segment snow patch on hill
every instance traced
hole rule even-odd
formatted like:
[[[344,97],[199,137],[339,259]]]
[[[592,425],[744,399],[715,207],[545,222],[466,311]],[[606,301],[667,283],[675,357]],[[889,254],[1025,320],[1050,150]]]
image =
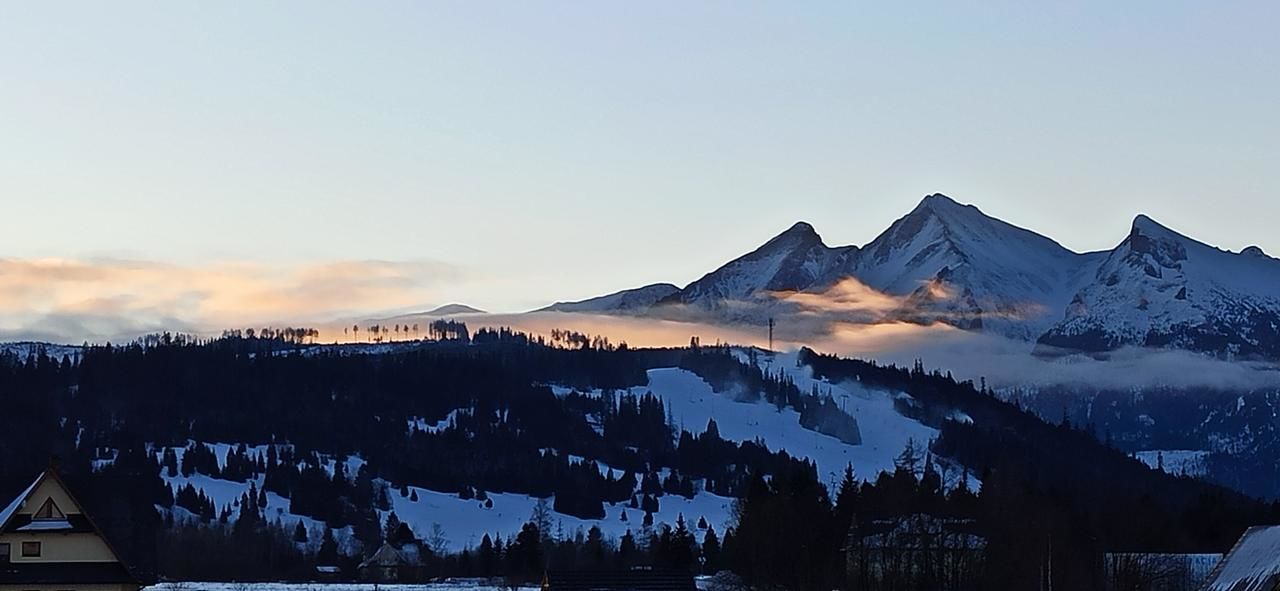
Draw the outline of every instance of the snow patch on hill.
[[[393,509],[401,520],[409,524],[420,538],[429,537],[437,524],[451,551],[477,547],[484,534],[501,534],[504,538],[515,534],[530,518],[538,499],[527,495],[511,493],[488,493],[493,508],[486,508],[483,501],[459,499],[458,495],[410,487],[419,496],[416,502],[393,493]],[[655,523],[674,524],[679,516],[683,516],[691,531],[702,517],[721,534],[729,522],[734,499],[711,494],[704,491],[689,499],[673,495],[659,497],[659,511],[653,514]],[[643,511],[629,508],[624,504],[606,505],[606,518],[599,520],[588,520],[552,512],[553,527],[571,537],[579,529],[585,530],[598,525],[606,536],[618,539],[629,530],[638,537],[642,530]],[[554,505],[554,496],[545,500],[549,507]],[[696,535],[701,540],[703,531]],[[626,513],[626,522],[621,516]]]
[[[862,479],[874,479],[880,471],[893,471],[895,459],[911,440],[922,446],[937,436],[938,431],[894,411],[891,394],[882,391],[830,385],[833,395],[857,420],[862,433],[862,445],[848,445],[837,438],[806,429],[800,425],[798,412],[789,408],[780,410],[766,402],[739,402],[729,393],[717,393],[699,376],[686,370],[670,368],[650,370],[647,389],[662,398],[675,421],[693,432],[701,432],[710,418],[714,418],[722,438],[735,441],[763,440],[770,450],[784,450],[792,456],[811,459],[817,464],[820,479],[828,483],[839,478],[848,463]],[[803,391],[808,391],[808,384],[801,383],[805,374],[812,380],[811,372],[806,366],[789,372],[801,377],[796,384]]]
[[[1170,474],[1203,477],[1207,475],[1208,466],[1207,461],[1209,452],[1200,450],[1146,450],[1136,452],[1135,457],[1153,469],[1159,469],[1163,465],[1163,471]]]

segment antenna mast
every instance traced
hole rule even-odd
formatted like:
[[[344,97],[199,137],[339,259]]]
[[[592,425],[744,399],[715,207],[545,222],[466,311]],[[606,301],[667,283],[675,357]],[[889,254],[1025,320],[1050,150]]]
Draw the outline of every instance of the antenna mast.
[[[770,317],[768,320],[768,331],[769,351],[772,353],[774,349],[773,342],[773,335],[775,324],[774,318]]]

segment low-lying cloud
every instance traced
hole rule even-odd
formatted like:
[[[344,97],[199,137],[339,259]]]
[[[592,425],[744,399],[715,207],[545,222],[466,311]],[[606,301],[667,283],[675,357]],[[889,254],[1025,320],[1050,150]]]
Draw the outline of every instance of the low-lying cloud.
[[[229,327],[259,326],[263,323],[309,322],[377,310],[409,308],[431,300],[442,283],[459,279],[459,269],[439,262],[358,260],[288,266],[240,262],[187,265],[141,260],[103,259],[0,259],[0,338],[7,340],[38,340],[70,342],[124,339],[159,330],[207,332]]]
[[[907,366],[919,359],[928,367],[950,371],[957,379],[985,380],[993,386],[1055,385],[1113,389],[1160,386],[1239,390],[1280,388],[1280,365],[1256,362],[1230,362],[1184,351],[1126,349],[1110,353],[1104,361],[1079,354],[1048,358],[1032,356],[1033,343],[990,334],[961,330],[941,322],[901,319],[917,305],[910,298],[887,295],[850,279],[822,293],[778,292],[753,300],[728,302],[713,310],[691,305],[664,306],[659,317],[551,312],[471,315],[464,318],[473,330],[481,326],[505,326],[545,336],[553,329],[575,330],[635,346],[685,346],[696,336],[701,342],[767,346],[770,337],[763,319],[775,318],[774,347],[780,349],[808,346],[820,351]],[[471,278],[456,267],[433,261],[343,261],[289,266],[239,262],[187,265],[141,260],[0,259],[0,340],[33,340],[65,343],[118,341],[161,330],[215,334],[225,328],[294,324],[320,327],[322,341],[344,341],[352,318],[369,318],[379,311],[420,309]],[[383,315],[382,325],[418,323],[425,326],[428,317]]]
[[[847,279],[822,292],[773,292],[754,299],[719,302],[713,308],[694,305],[663,305],[643,317],[557,312],[471,317],[471,325],[506,326],[545,335],[554,327],[605,336],[614,342],[625,341],[634,346],[682,346],[696,336],[704,343],[723,342],[764,347],[769,341],[766,319],[774,319],[774,347],[781,349],[808,346],[820,351],[908,366],[920,359],[927,367],[950,371],[957,379],[982,380],[995,387],[1035,385],[1106,389],[1161,387],[1196,388],[1230,391],[1280,388],[1280,366],[1274,363],[1227,361],[1187,351],[1128,348],[1109,353],[1103,358],[1065,352],[1053,357],[1033,355],[1035,343],[986,332],[962,330],[940,320],[951,320],[945,305],[935,306],[914,296],[893,296],[875,290],[854,279]],[[1018,321],[1015,312],[1004,311],[982,317],[983,321]]]
[[[985,381],[992,387],[1029,386],[1067,386],[1075,388],[1120,390],[1161,387],[1238,391],[1280,388],[1280,366],[1271,363],[1226,361],[1186,351],[1128,348],[1110,353],[1105,359],[1082,355],[1067,355],[1051,358],[1032,356],[1034,344],[995,335],[962,330],[943,324],[926,325],[903,322],[864,324],[838,321],[816,332],[798,332],[797,327],[812,326],[804,321],[793,323],[786,317],[777,319],[774,348],[793,349],[806,346],[822,352],[909,366],[919,359],[928,368],[951,372],[957,380]],[[608,337],[613,343],[626,342],[631,346],[686,346],[694,336],[704,344],[719,342],[765,347],[768,343],[767,328],[755,325],[665,320],[637,317],[579,313],[543,312],[526,314],[461,316],[471,328],[504,326],[545,336],[555,327]]]

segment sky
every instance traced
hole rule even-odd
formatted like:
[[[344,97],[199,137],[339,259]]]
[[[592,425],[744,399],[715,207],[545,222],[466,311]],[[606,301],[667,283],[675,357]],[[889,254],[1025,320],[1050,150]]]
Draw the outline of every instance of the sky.
[[[0,333],[71,318],[70,330],[125,315],[147,328],[423,309],[452,301],[510,313],[660,281],[685,284],[803,219],[812,223],[829,244],[865,244],[929,193],[941,192],[1080,251],[1112,248],[1139,212],[1208,243],[1235,250],[1254,244],[1278,254],[1280,105],[1280,4],[1273,2],[805,2],[279,2],[268,3],[124,2],[6,3],[0,42]]]

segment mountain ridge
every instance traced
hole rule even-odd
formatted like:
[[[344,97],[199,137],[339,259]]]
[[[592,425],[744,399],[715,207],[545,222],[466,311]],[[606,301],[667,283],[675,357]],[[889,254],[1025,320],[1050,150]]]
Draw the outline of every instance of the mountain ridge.
[[[811,223],[800,220],[751,251],[720,266],[681,288],[663,283],[665,295],[625,307],[599,305],[621,295],[655,287],[647,286],[577,302],[559,302],[543,311],[571,311],[585,302],[593,302],[590,312],[664,316],[679,306],[691,307],[730,322],[760,323],[780,312],[778,293],[803,292],[819,294],[848,278],[901,301],[901,307],[888,320],[925,324],[940,323],[1034,343],[1042,350],[1106,351],[1125,346],[1171,347],[1221,355],[1280,359],[1280,261],[1253,246],[1236,253],[1203,243],[1163,225],[1145,213],[1134,216],[1129,234],[1110,250],[1075,252],[1046,236],[990,216],[972,204],[964,204],[935,192],[865,245],[828,246]]]

